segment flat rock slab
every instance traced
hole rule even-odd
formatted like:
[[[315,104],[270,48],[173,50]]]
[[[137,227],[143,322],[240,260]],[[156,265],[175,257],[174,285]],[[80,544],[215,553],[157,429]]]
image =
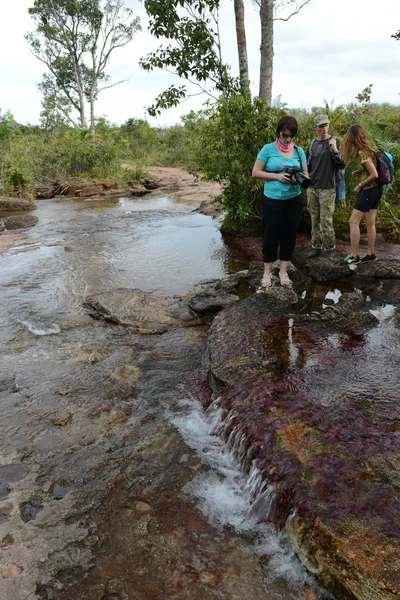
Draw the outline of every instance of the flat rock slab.
[[[397,349],[400,342],[400,331],[395,317],[385,327],[368,310],[361,294],[357,292],[344,294],[337,305],[309,315],[298,314],[293,298],[280,294],[280,310],[267,292],[237,303],[219,313],[212,324],[209,336],[211,371],[218,386],[219,404],[223,417],[222,434],[242,459],[244,469],[255,468],[270,485],[272,501],[260,505],[259,519],[269,519],[288,530],[292,546],[310,571],[316,575],[321,584],[342,600],[398,600],[400,596],[400,442],[397,370]]]
[[[352,278],[361,283],[371,279],[400,279],[400,261],[395,259],[380,259],[376,262],[354,265],[340,265],[341,257],[328,258],[321,256],[310,259],[307,258],[308,247],[304,245],[298,245],[294,252],[293,262],[297,268],[301,270],[306,274],[314,281],[320,282],[335,281]]]
[[[117,289],[106,293],[89,296],[84,300],[84,305],[92,316],[96,318],[101,318],[114,323],[126,326],[139,333],[146,334],[160,334],[174,328],[195,326],[200,324],[200,320],[194,316],[185,303],[179,299],[161,297],[135,289]]]

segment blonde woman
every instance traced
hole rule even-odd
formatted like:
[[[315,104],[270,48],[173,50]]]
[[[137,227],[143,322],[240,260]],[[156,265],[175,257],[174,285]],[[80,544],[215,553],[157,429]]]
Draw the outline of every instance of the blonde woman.
[[[376,218],[383,191],[383,185],[375,183],[378,177],[377,164],[375,153],[378,149],[374,142],[368,138],[365,130],[360,124],[352,126],[343,138],[340,149],[340,157],[347,164],[356,159],[360,163],[359,168],[353,171],[352,175],[361,179],[354,189],[356,196],[356,202],[349,221],[350,230],[351,252],[340,263],[349,265],[376,261],[375,249],[376,231]],[[364,216],[367,229],[368,252],[360,258],[359,252],[360,230],[360,222]]]

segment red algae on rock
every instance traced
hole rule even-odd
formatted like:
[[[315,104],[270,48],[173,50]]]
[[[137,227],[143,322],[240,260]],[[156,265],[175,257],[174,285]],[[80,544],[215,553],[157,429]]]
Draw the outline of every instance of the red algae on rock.
[[[308,315],[271,315],[268,303],[262,298],[242,301],[219,314],[210,330],[209,341],[212,373],[225,385],[219,391],[218,403],[226,412],[223,434],[228,438],[235,431],[235,439],[244,449],[236,449],[246,468],[256,467],[275,492],[274,511],[268,516],[279,528],[287,526],[292,545],[304,563],[326,588],[344,600],[394,600],[400,598],[400,505],[398,497],[398,482],[393,475],[391,458],[400,451],[400,440],[396,426],[398,419],[395,389],[391,389],[393,378],[389,372],[387,381],[381,380],[383,402],[367,397],[372,370],[367,368],[371,351],[370,344],[374,345],[374,361],[389,362],[390,347],[381,352],[376,349],[377,340],[367,332],[374,323],[365,312],[358,321],[367,327],[362,336],[349,331],[353,311],[362,313],[362,300],[358,297],[344,304],[349,312],[342,317],[339,310],[329,314],[329,334],[317,314],[311,321]],[[366,368],[360,372],[358,366],[364,362]],[[400,341],[400,333],[396,330],[393,334]]]

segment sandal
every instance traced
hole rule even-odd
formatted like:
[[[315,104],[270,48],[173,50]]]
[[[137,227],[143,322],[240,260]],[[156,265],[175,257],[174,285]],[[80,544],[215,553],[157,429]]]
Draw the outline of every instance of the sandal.
[[[279,278],[281,286],[288,287],[292,285],[292,282],[286,272],[280,272],[279,274]]]
[[[265,272],[261,280],[261,287],[266,288],[270,288],[272,284],[271,274],[265,274]]]

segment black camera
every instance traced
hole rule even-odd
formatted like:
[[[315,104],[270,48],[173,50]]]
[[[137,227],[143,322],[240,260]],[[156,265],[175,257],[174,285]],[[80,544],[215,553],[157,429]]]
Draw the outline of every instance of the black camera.
[[[295,177],[295,178],[297,182],[301,187],[301,188],[306,189],[312,184],[311,179],[306,175],[304,173],[300,167],[292,166],[288,167],[286,167],[285,172],[290,175]]]

